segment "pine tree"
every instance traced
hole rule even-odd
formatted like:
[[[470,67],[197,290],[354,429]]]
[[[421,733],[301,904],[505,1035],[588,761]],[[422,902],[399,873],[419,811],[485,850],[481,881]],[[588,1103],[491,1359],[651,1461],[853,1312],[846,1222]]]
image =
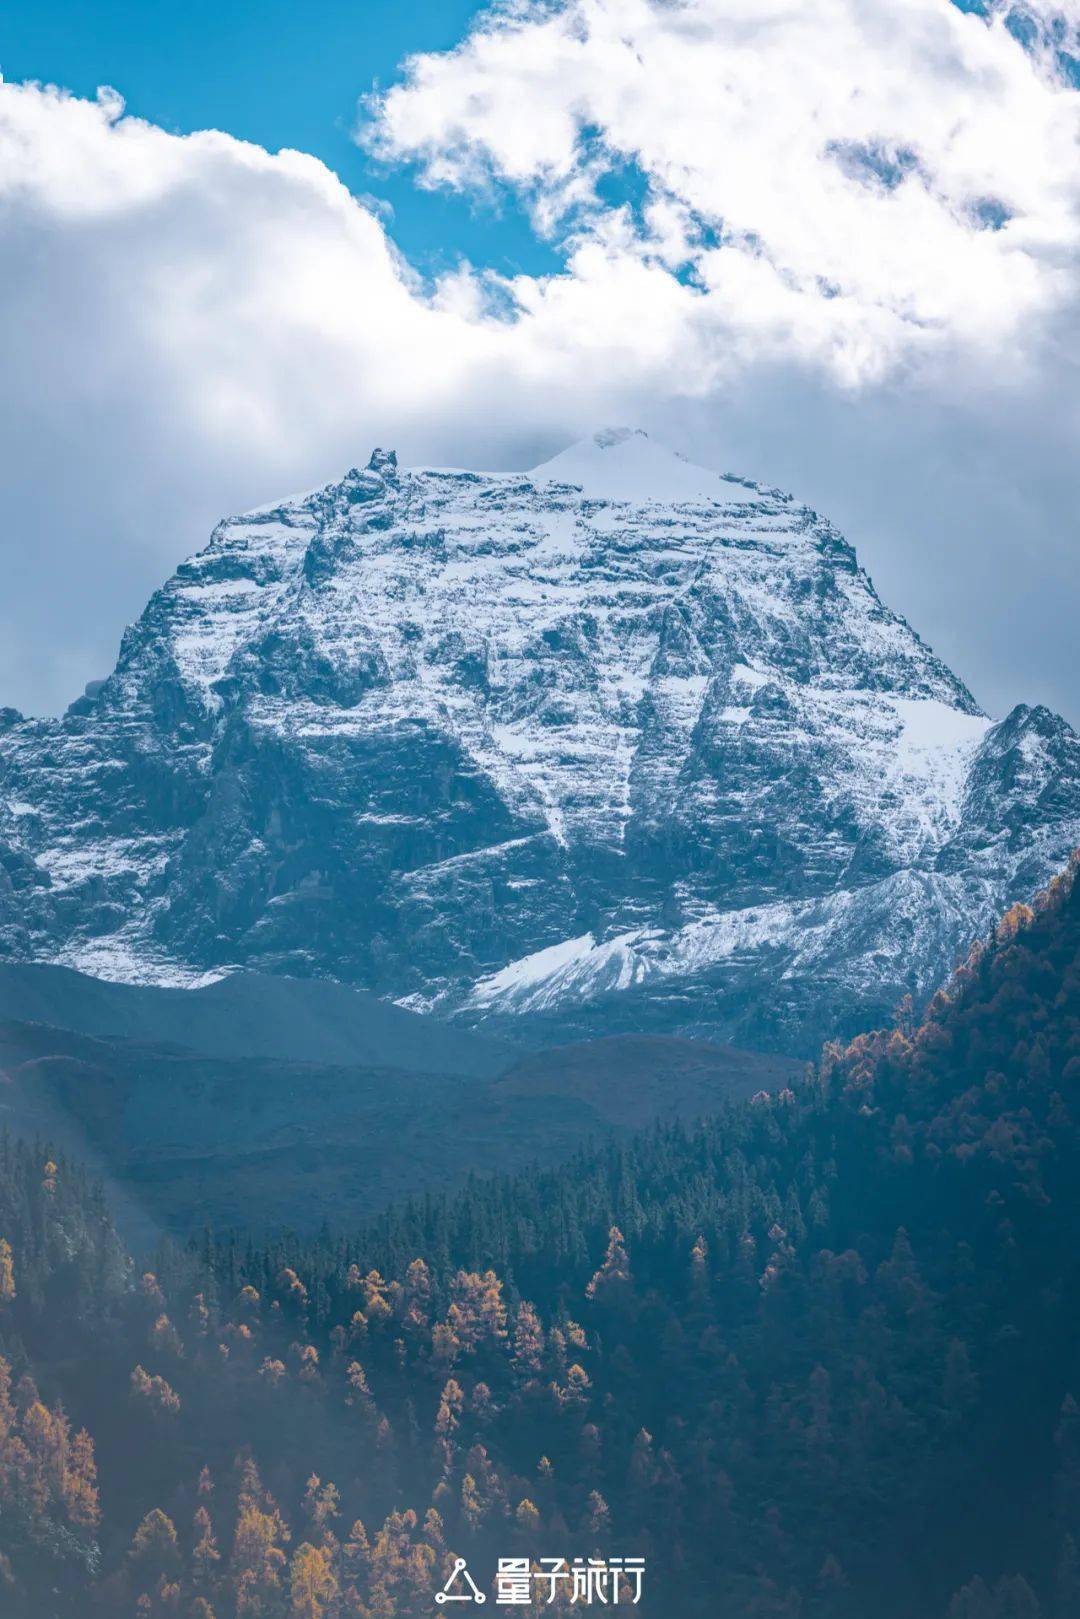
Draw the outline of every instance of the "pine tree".
[[[16,1295],[14,1257],[11,1246],[5,1238],[0,1238],[0,1306],[11,1302]]]
[[[305,1541],[298,1546],[291,1560],[290,1573],[290,1599],[292,1619],[323,1619],[338,1593],[339,1585],[327,1553]]]

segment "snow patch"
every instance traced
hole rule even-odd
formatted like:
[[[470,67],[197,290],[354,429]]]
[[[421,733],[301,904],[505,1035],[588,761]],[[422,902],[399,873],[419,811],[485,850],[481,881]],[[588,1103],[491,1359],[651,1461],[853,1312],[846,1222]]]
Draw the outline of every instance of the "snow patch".
[[[652,441],[641,430],[611,429],[574,444],[527,474],[534,483],[554,482],[579,486],[587,497],[636,504],[708,501],[720,504],[746,504],[762,499],[761,491],[694,464]]]
[[[950,749],[980,742],[993,723],[986,715],[966,713],[937,699],[894,697],[893,703],[904,727],[899,746],[902,758],[919,759],[931,750]]]
[[[964,791],[973,758],[994,723],[983,714],[968,714],[937,699],[893,697],[892,702],[902,727],[896,746],[895,772],[921,787],[922,795],[927,799],[926,816],[929,821],[935,811],[953,825],[959,820]]]
[[[479,1004],[486,1004],[507,996],[512,998],[521,990],[541,984],[572,963],[587,960],[594,950],[596,942],[593,933],[562,941],[511,963],[496,973],[478,982],[472,998]]]
[[[106,982],[171,988],[198,989],[219,981],[242,968],[233,967],[205,970],[191,968],[170,958],[148,952],[142,939],[119,934],[76,944],[51,956],[52,962]]]
[[[768,684],[769,680],[768,676],[744,663],[736,663],[731,669],[731,678],[733,682],[755,689]]]

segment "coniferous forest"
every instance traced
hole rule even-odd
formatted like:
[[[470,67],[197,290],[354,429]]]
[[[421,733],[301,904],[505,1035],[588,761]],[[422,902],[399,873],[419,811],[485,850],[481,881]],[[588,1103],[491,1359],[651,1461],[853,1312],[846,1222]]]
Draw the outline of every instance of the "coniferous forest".
[[[123,1250],[100,1191],[45,1144],[4,1139],[0,1155],[0,1608],[10,1619],[409,1619],[434,1612],[433,1595],[461,1555],[489,1588],[498,1557],[645,1556],[641,1613],[668,1619],[1076,1619],[1080,1597],[1080,893],[1076,861],[1032,908],[1015,906],[923,1012],[901,1007],[894,1026],[826,1049],[801,1086],[738,1104],[693,1126],[665,1124],[547,1171],[471,1183],[460,1195],[397,1207],[360,1229],[261,1244],[213,1231],[136,1266]],[[567,1586],[538,1579],[528,1612],[572,1612]]]

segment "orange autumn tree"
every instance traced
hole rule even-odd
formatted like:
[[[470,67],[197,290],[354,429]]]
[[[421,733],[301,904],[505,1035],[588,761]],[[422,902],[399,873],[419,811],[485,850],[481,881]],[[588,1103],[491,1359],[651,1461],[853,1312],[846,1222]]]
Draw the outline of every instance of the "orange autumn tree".
[[[0,1305],[11,1302],[16,1297],[15,1275],[13,1251],[9,1242],[4,1238],[0,1238]]]
[[[304,1541],[296,1550],[292,1558],[290,1574],[291,1619],[324,1619],[329,1606],[338,1595],[339,1584],[328,1552]]]
[[[34,1525],[60,1521],[77,1530],[93,1531],[101,1521],[93,1443],[84,1429],[72,1435],[68,1420],[61,1408],[49,1409],[31,1387],[21,1416],[11,1396],[11,1371],[8,1362],[0,1357],[0,1508],[6,1505],[28,1515]]]

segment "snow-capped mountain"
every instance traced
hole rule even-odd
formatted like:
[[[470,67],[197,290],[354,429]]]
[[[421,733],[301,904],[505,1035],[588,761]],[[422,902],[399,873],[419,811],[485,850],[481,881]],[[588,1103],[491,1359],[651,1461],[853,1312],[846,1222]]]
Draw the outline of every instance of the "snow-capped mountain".
[[[415,1007],[530,1028],[601,1032],[632,1027],[706,1032],[802,1051],[829,1033],[888,1012],[905,991],[927,994],[1004,906],[1041,885],[1080,841],[1080,741],[1060,717],[1021,706],[997,724],[903,620],[882,605],[849,544],[823,519],[782,492],[692,466],[635,432],[602,433],[524,475],[402,468],[385,452],[325,489],[222,522],[207,548],[180,567],[125,636],[116,670],[55,722],[0,715],[0,934],[8,953],[62,961],[105,976],[183,982],[236,965],[341,978]]]

